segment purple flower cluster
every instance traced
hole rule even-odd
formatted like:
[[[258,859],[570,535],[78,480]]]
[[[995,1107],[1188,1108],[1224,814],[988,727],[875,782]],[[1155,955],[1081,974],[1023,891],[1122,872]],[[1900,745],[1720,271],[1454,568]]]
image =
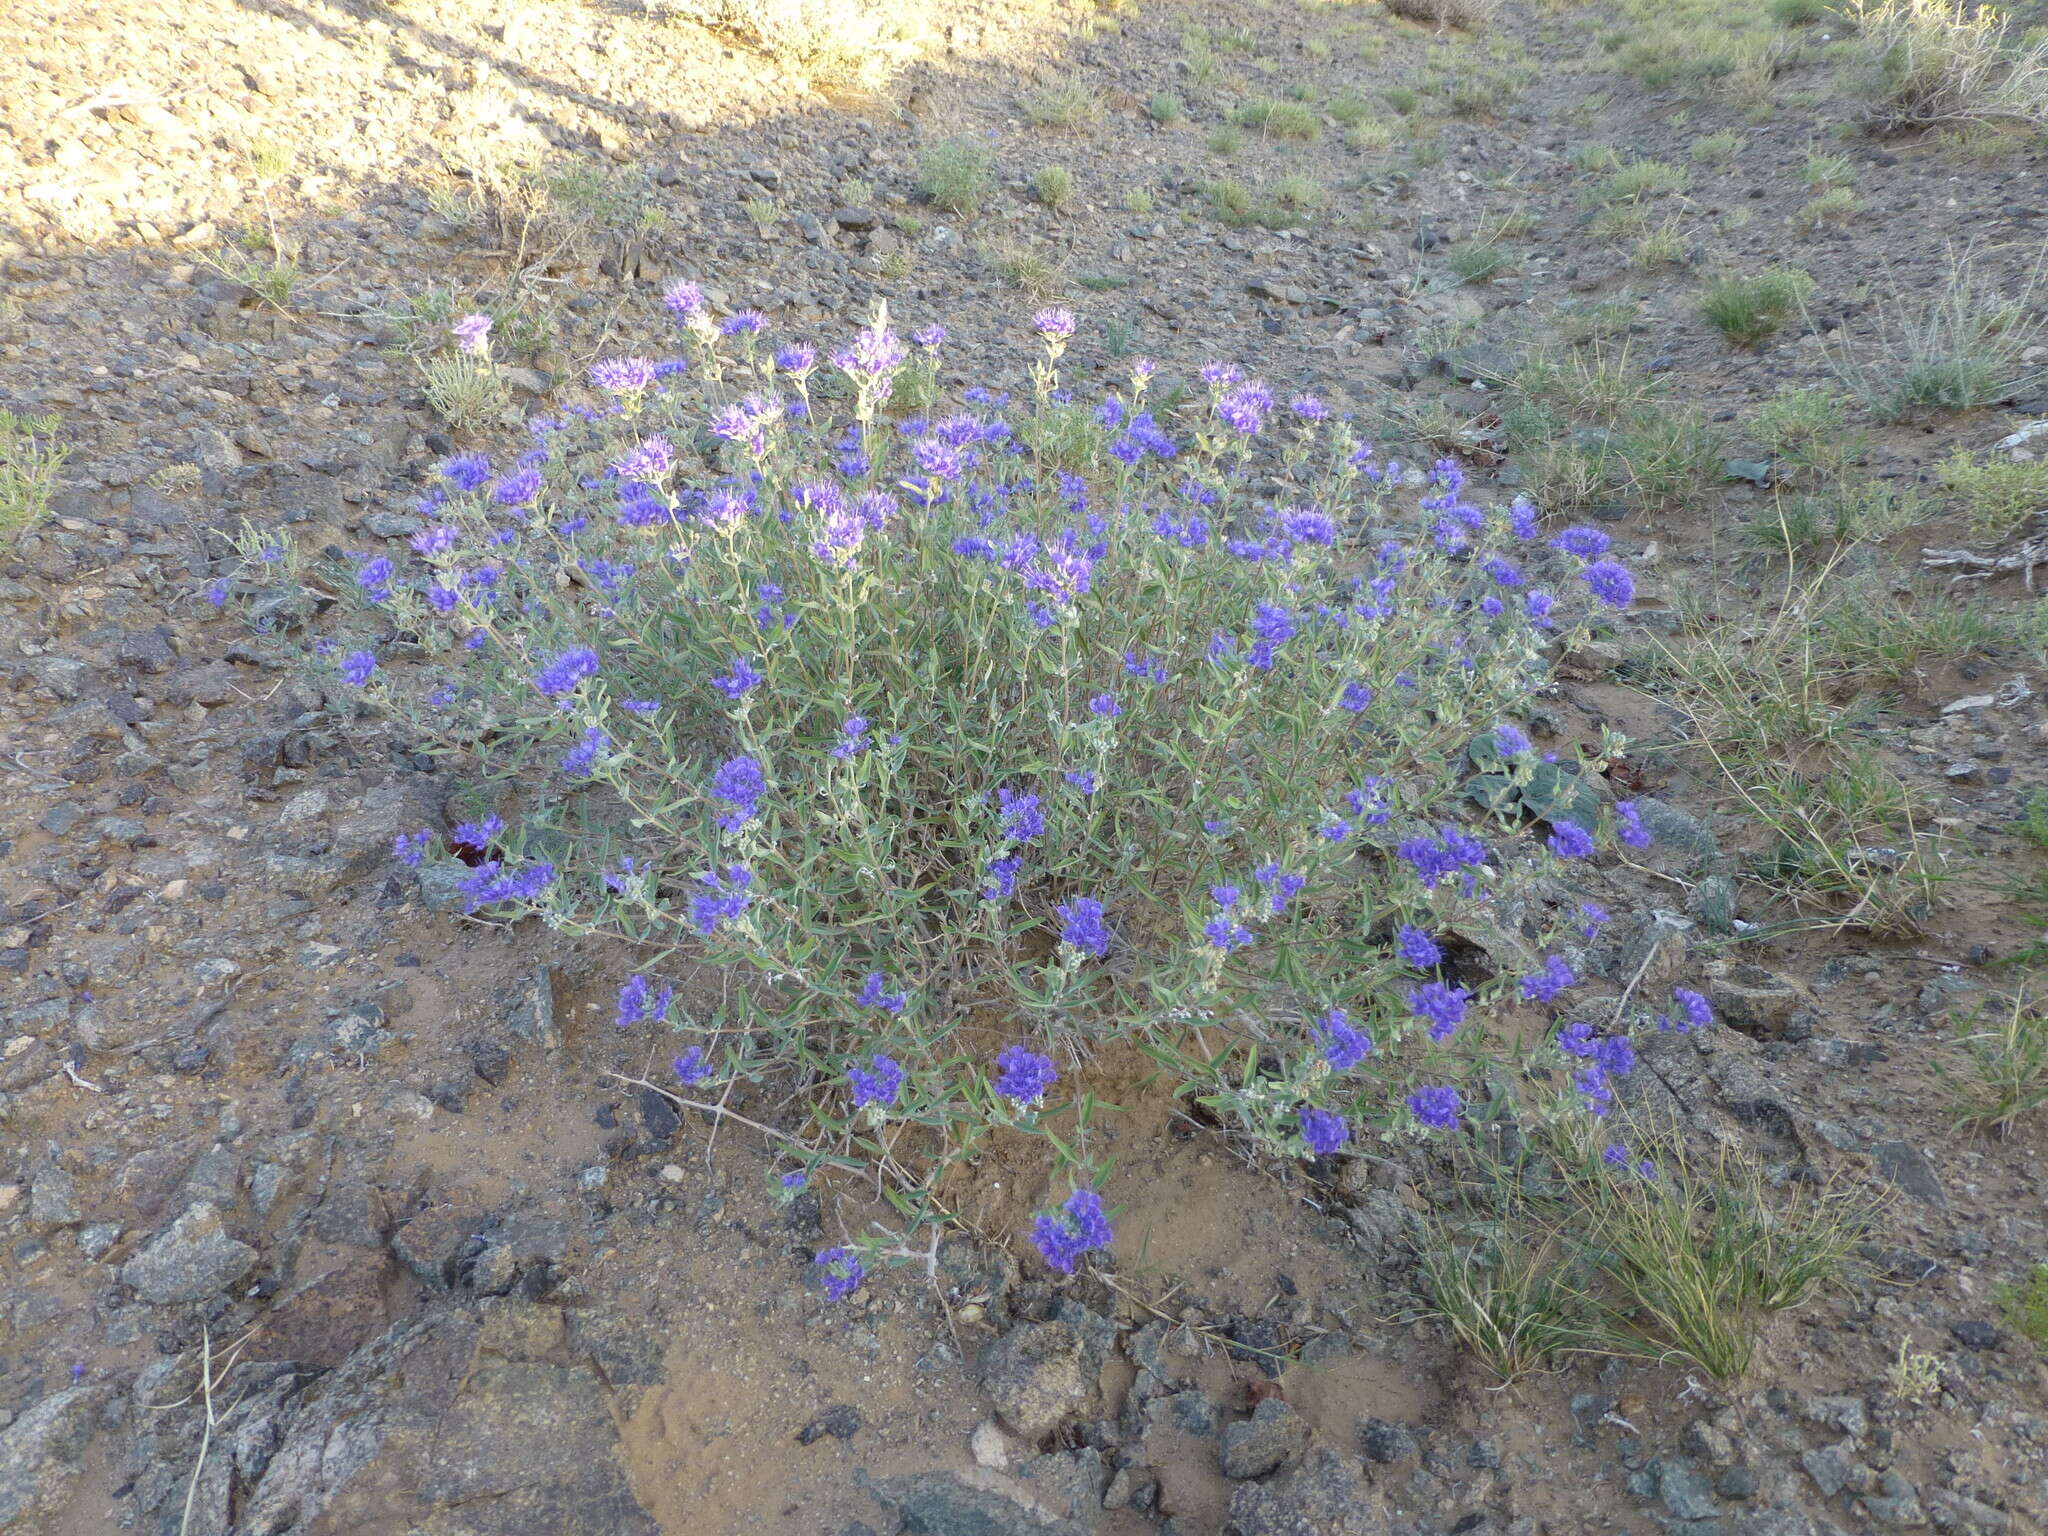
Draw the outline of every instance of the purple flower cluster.
[[[1397,937],[1397,950],[1404,962],[1418,970],[1429,970],[1440,964],[1443,958],[1441,948],[1427,932],[1408,924],[1401,924]]]
[[[1418,1123],[1430,1129],[1451,1130],[1457,1128],[1463,1109],[1463,1100],[1456,1088],[1448,1085],[1426,1085],[1407,1095],[1406,1104]]]
[[[766,788],[766,781],[759,762],[750,756],[741,756],[726,760],[713,775],[707,788],[711,796],[728,804],[732,809],[723,816],[715,818],[715,824],[723,830],[730,832],[739,830],[755,815]]]
[[[555,882],[556,870],[551,862],[537,862],[508,867],[500,860],[490,860],[476,867],[472,875],[458,885],[466,899],[466,912],[473,913],[485,907],[508,901],[535,902]]]
[[[856,1005],[864,1007],[876,1007],[892,1014],[900,1013],[906,1005],[907,995],[902,991],[888,992],[883,972],[876,971],[867,973],[856,999]]]
[[[1445,826],[1438,837],[1418,836],[1403,840],[1396,848],[1397,856],[1408,863],[1425,887],[1433,888],[1463,870],[1473,870],[1486,863],[1487,853],[1483,843],[1455,827]]]
[[[621,1028],[645,1021],[660,1022],[665,1021],[673,999],[673,986],[664,984],[657,991],[645,975],[635,973],[621,987],[618,994],[616,1022]]]
[[[995,1061],[999,1072],[994,1084],[997,1092],[1021,1108],[1038,1103],[1057,1081],[1058,1073],[1052,1059],[1013,1044],[999,1054]]]
[[[1204,933],[1212,947],[1226,954],[1254,942],[1254,934],[1231,915],[1241,896],[1240,888],[1229,885],[1218,885],[1211,888],[1211,897],[1219,910],[1204,926]]]
[[[1030,1237],[1050,1268],[1063,1275],[1071,1274],[1082,1254],[1108,1247],[1115,1236],[1098,1194],[1092,1190],[1075,1190],[1060,1207],[1049,1213],[1039,1213],[1034,1222]]]
[[[850,1065],[847,1070],[848,1081],[853,1091],[854,1108],[886,1109],[895,1105],[905,1080],[905,1073],[900,1064],[888,1055],[878,1053],[872,1056],[867,1069]]]
[[[1576,984],[1577,978],[1565,960],[1560,955],[1545,955],[1543,969],[1534,975],[1523,977],[1520,982],[1519,995],[1523,1001],[1550,1003],[1563,991]]]
[[[1466,1016],[1470,991],[1461,987],[1454,988],[1436,980],[1407,990],[1407,999],[1411,1015],[1429,1022],[1429,1037],[1438,1044],[1449,1038]]]
[[[816,1257],[814,1263],[828,1299],[833,1302],[843,1302],[864,1283],[866,1272],[856,1251],[852,1247],[840,1246],[821,1251]]]
[[[704,888],[692,894],[688,903],[691,922],[702,938],[712,938],[721,923],[739,917],[748,909],[751,900],[747,892],[753,881],[752,872],[742,865],[730,865],[723,876],[710,872],[700,874],[697,879]]]
[[[1058,904],[1055,909],[1062,920],[1061,942],[1097,958],[1107,956],[1111,943],[1111,934],[1104,921],[1104,907],[1102,901],[1086,896],[1076,896],[1069,902]]]
[[[1349,1139],[1349,1128],[1342,1116],[1330,1111],[1303,1105],[1298,1111],[1297,1119],[1304,1144],[1313,1156],[1328,1156],[1340,1149]]]
[[[1322,1041],[1322,1054],[1332,1069],[1341,1072],[1353,1069],[1371,1052],[1373,1045],[1370,1036],[1352,1026],[1346,1013],[1341,1008],[1332,1008],[1320,1019],[1319,1030]]]
[[[558,698],[571,692],[582,682],[597,675],[601,667],[596,650],[586,647],[570,649],[559,654],[533,677],[535,688],[547,698]]]

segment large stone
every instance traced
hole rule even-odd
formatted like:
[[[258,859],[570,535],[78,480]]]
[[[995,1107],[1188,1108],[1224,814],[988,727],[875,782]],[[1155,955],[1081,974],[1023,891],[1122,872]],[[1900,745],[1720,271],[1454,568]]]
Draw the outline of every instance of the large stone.
[[[85,1384],[48,1396],[33,1405],[0,1434],[0,1531],[29,1532],[37,1527],[29,1523],[54,1513],[63,1505],[80,1472],[80,1463],[103,1393],[99,1387]]]
[[[559,1309],[492,1303],[485,1322],[463,1310],[442,1311],[396,1325],[313,1385],[243,1507],[236,1536],[310,1536],[314,1532],[417,1530],[468,1536],[659,1536],[659,1529],[636,1500],[623,1466],[607,1393],[587,1362],[559,1363],[565,1334]]]
[[[1395,1528],[1389,1525],[1377,1500],[1364,1481],[1362,1465],[1325,1447],[1316,1447],[1291,1469],[1265,1483],[1238,1483],[1229,1503],[1230,1528],[1242,1536],[1385,1536]]]
[[[202,1301],[241,1280],[258,1261],[257,1250],[227,1235],[216,1207],[197,1201],[122,1266],[119,1277],[147,1301],[164,1305]]]
[[[1268,1398],[1258,1404],[1250,1419],[1229,1425],[1222,1434],[1220,1459],[1224,1476],[1238,1481],[1263,1477],[1305,1452],[1312,1438],[1307,1424],[1288,1404],[1277,1398]]]
[[[1019,1480],[989,1469],[977,1467],[958,1473],[937,1472],[892,1479],[869,1485],[875,1497],[899,1510],[903,1531],[913,1536],[1085,1536],[1086,1528],[1060,1517]]]
[[[1818,1008],[1813,994],[1799,982],[1756,965],[1740,962],[1721,962],[1709,967],[1706,992],[1720,1020],[1733,1028],[1756,1037],[1782,1037],[1793,1014]]]
[[[978,1364],[981,1387],[1006,1425],[1027,1440],[1040,1440],[1083,1412],[1093,1399],[1096,1384],[1087,1368],[1085,1346],[1077,1330],[1065,1321],[1024,1324],[982,1349]]]

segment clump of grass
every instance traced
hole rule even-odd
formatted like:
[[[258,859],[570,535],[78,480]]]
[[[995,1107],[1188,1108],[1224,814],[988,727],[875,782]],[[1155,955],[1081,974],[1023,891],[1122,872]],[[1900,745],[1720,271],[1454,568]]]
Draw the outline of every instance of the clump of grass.
[[[1447,254],[1447,264],[1463,283],[1484,283],[1513,268],[1515,259],[1512,253],[1495,240],[1487,237],[1458,243]]]
[[[1492,19],[1498,10],[1499,0],[1381,0],[1385,10],[1395,16],[1440,27],[1479,28]]]
[[[1152,193],[1144,188],[1133,188],[1127,191],[1122,201],[1122,207],[1127,211],[1135,214],[1144,215],[1152,213],[1156,205],[1156,201]]]
[[[1401,116],[1411,116],[1419,109],[1422,97],[1414,88],[1403,85],[1396,85],[1384,89],[1381,93],[1381,98],[1392,111]]]
[[[1393,126],[1377,119],[1368,119],[1351,124],[1345,131],[1344,140],[1346,147],[1355,152],[1363,152],[1389,149],[1395,142],[1398,135]]]
[[[1561,1262],[1558,1239],[1517,1233],[1486,1241],[1464,1240],[1439,1223],[1429,1227],[1420,1246],[1419,1279],[1426,1308],[1503,1383],[1552,1369],[1595,1343],[1598,1312],[1592,1297],[1573,1280],[1571,1267]]]
[[[1672,219],[1655,226],[1639,240],[1631,256],[1631,264],[1641,271],[1683,264],[1690,250],[1690,239],[1676,219]]]
[[[1867,112],[1878,127],[1895,129],[2005,120],[2037,127],[2048,124],[2048,36],[2011,37],[2011,19],[1993,7],[1969,5],[1959,0],[1851,0],[1846,13],[1855,23],[1871,61]]]
[[[56,439],[61,423],[55,415],[31,416],[0,409],[0,538],[11,538],[46,517],[71,449]]]
[[[920,51],[930,30],[924,8],[909,0],[672,0],[666,14],[725,34],[762,55],[807,73],[815,80],[875,88]]]
[[[975,138],[955,137],[930,146],[919,158],[916,185],[918,192],[937,207],[960,216],[975,213],[994,188],[994,152],[984,141]]]
[[[1170,126],[1185,120],[1187,113],[1185,104],[1179,96],[1168,92],[1154,93],[1148,103],[1148,114],[1155,122]]]
[[[742,210],[760,233],[765,235],[780,221],[781,211],[773,199],[758,196],[745,199],[742,204]]]
[[[1366,98],[1353,91],[1346,90],[1335,94],[1325,105],[1325,112],[1341,126],[1348,128],[1358,124],[1372,115],[1372,109]]]
[[[1859,342],[1836,331],[1824,355],[1836,377],[1866,409],[1886,420],[1898,420],[1918,410],[1964,411],[2000,402],[2029,386],[2041,373],[2025,360],[2028,350],[2039,343],[2045,331],[2038,303],[2042,268],[2037,264],[2016,293],[2007,297],[1984,287],[1972,257],[1952,255],[1945,279],[1907,291],[1894,279],[1876,305],[1874,332]]]
[[[1251,222],[1256,202],[1252,189],[1240,179],[1226,177],[1207,182],[1202,189],[1213,215],[1227,224],[1239,225]]]
[[[2001,1287],[1998,1294],[2001,1307],[2010,1326],[2038,1349],[2048,1350],[2048,1260],[2037,1264],[2023,1281]]]
[[[1242,150],[1242,135],[1235,127],[1224,125],[1217,128],[1208,135],[1206,142],[1208,149],[1220,158],[1229,159],[1234,157]]]
[[[2020,996],[1981,1005],[1956,1023],[1956,1064],[1943,1072],[1956,1120],[1967,1127],[2003,1137],[2024,1117],[2048,1104],[2048,1016]]]
[[[1558,334],[1570,346],[1588,346],[1626,336],[1640,320],[1642,308],[1640,300],[1628,297],[1617,297],[1576,305],[1559,312],[1557,319]]]
[[[1058,210],[1066,207],[1072,202],[1075,192],[1075,180],[1071,171],[1062,166],[1045,166],[1033,174],[1031,185],[1035,196],[1046,206]]]
[[[1622,157],[1613,146],[1599,142],[1583,142],[1573,146],[1569,153],[1569,158],[1576,169],[1588,173],[1600,173],[1612,171],[1621,165]]]
[[[1602,202],[1638,202],[1682,193],[1690,187],[1691,175],[1684,167],[1650,159],[1641,159],[1623,164],[1608,174],[1597,194]]]
[[[1041,247],[1029,243],[992,245],[985,251],[989,265],[1004,281],[1033,300],[1045,300],[1058,296],[1068,285],[1064,267]]]
[[[1818,152],[1808,155],[1804,169],[1804,178],[1810,187],[1822,191],[1851,186],[1855,179],[1854,162],[1846,154]]]
[[[1319,116],[1303,103],[1281,99],[1264,98],[1241,104],[1231,112],[1229,121],[1236,126],[1255,130],[1267,137],[1302,142],[1314,140],[1319,134],[1321,126]]]
[[[1826,20],[1835,10],[1830,0],[1769,0],[1768,10],[1773,19],[1783,26],[1806,26]]]
[[[1314,212],[1327,203],[1327,193],[1320,183],[1307,174],[1298,172],[1283,175],[1267,185],[1264,190],[1268,201],[1280,208],[1302,213]]]
[[[1846,679],[1886,686],[1900,686],[1929,662],[1955,663],[1977,656],[2038,647],[2037,627],[2011,610],[1980,602],[1959,602],[1938,593],[1898,595],[1872,575],[1846,581],[1814,618],[1828,665]]]
[[[1093,120],[1101,112],[1101,101],[1091,85],[1080,79],[1066,79],[1027,91],[1020,99],[1020,106],[1027,120],[1036,126],[1071,129]]]
[[[1703,137],[1693,142],[1688,151],[1691,158],[1699,163],[1717,165],[1722,164],[1734,158],[1739,152],[1744,142],[1743,136],[1732,130],[1724,130]]]
[[[1777,332],[1813,294],[1815,284],[1811,276],[1799,268],[1775,267],[1753,277],[1730,274],[1711,281],[1701,296],[1701,311],[1706,320],[1727,339],[1738,346],[1753,346]]]
[[[1810,200],[1800,208],[1795,216],[1795,225],[1808,231],[1834,224],[1845,223],[1853,219],[1861,209],[1853,190],[1845,186],[1837,186]]]
[[[1996,539],[2017,531],[2035,517],[2048,512],[2048,460],[1975,459],[1966,449],[1958,448],[1936,468],[1941,485],[1953,497],[1977,534]]]

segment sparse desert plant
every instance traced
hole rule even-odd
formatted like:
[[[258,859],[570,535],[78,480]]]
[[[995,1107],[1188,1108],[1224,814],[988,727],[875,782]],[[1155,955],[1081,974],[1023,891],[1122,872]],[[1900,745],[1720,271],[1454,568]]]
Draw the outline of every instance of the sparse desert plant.
[[[1798,268],[1775,267],[1751,278],[1730,273],[1711,281],[1701,295],[1701,313],[1716,330],[1737,346],[1753,346],[1777,332],[1810,298],[1816,286],[1810,275]]]
[[[1100,114],[1102,103],[1094,88],[1084,80],[1069,77],[1025,92],[1020,99],[1020,105],[1027,120],[1037,126],[1070,129],[1091,121]]]
[[[1062,209],[1072,202],[1075,192],[1075,180],[1071,171],[1062,166],[1046,166],[1034,173],[1031,185],[1035,196],[1045,205],[1054,209]]]
[[[985,253],[990,267],[1007,283],[1035,302],[1056,298],[1065,288],[1068,280],[1066,270],[1057,257],[1041,245],[1027,243],[1000,243],[989,246]]]
[[[1582,142],[1572,147],[1569,157],[1576,170],[1589,173],[1601,173],[1613,171],[1622,164],[1620,153],[1611,145],[1600,142]]]
[[[919,158],[916,186],[920,194],[940,209],[962,215],[975,213],[994,188],[994,154],[987,142],[971,137],[954,137],[930,146]]]
[[[1571,792],[1625,745],[1611,735],[1571,768],[1545,761],[1514,722],[1555,655],[1634,600],[1633,578],[1589,531],[1547,542],[1527,505],[1478,509],[1453,465],[1416,490],[1383,473],[1340,414],[1218,364],[1186,396],[1151,397],[1152,368],[1134,363],[1111,397],[1080,398],[1062,378],[1076,317],[1042,309],[1031,393],[1014,408],[979,382],[955,403],[898,407],[895,386],[911,360],[949,345],[936,326],[899,337],[885,310],[836,348],[776,338],[776,393],[729,387],[764,362],[754,329],[720,324],[689,282],[669,290],[691,366],[603,356],[578,399],[516,456],[452,455],[411,551],[355,557],[348,635],[309,660],[325,687],[390,714],[452,763],[476,763],[455,819],[395,827],[394,856],[494,923],[532,920],[621,943],[616,1023],[665,1064],[645,1090],[768,1139],[779,1188],[864,1189],[859,1238],[821,1254],[818,1275],[836,1298],[857,1288],[866,1265],[922,1254],[954,1208],[947,1174],[1002,1135],[1056,1188],[1024,1235],[1058,1274],[1112,1243],[1094,1053],[1140,1053],[1236,1137],[1280,1156],[1328,1158],[1357,1136],[1464,1140],[1475,1112],[1460,1087],[1512,1071],[1469,1013],[1515,996],[1517,976],[1460,985],[1432,935],[1485,923],[1529,881],[1568,882],[1605,841],[1644,838],[1629,810]],[[1177,487],[1223,483],[1248,456],[1280,442],[1265,520],[1223,520]],[[1589,919],[1563,903],[1511,942],[1551,950]],[[1383,535],[1441,497],[1460,517],[1403,543]],[[1285,579],[1238,547],[1244,538],[1287,543]],[[698,966],[734,969],[746,985],[694,987]],[[1361,933],[1366,905],[1406,928]],[[970,996],[989,1034],[955,1028]],[[1126,499],[1150,516],[1095,516]]]
[[[1152,213],[1156,206],[1156,201],[1151,191],[1141,187],[1135,187],[1126,192],[1122,201],[1123,208],[1128,212],[1143,215]]]
[[[1385,10],[1395,16],[1440,27],[1479,28],[1491,20],[1499,9],[1499,0],[1381,0]]]
[[[2013,1329],[2037,1349],[2048,1351],[2048,1260],[2036,1264],[2023,1280],[2000,1287],[1998,1295],[2004,1315]]]
[[[1795,216],[1795,224],[1802,229],[1812,230],[1853,220],[1861,207],[1853,191],[1845,186],[1837,186],[1810,200],[1800,208]]]
[[[1692,159],[1703,164],[1722,164],[1735,157],[1740,151],[1744,142],[1743,136],[1731,130],[1725,130],[1699,138],[1692,143],[1688,152]]]
[[[2010,19],[1997,9],[1950,0],[1849,0],[1845,14],[1854,22],[1871,58],[1868,114],[1879,127],[1893,129],[2005,120],[2039,127],[2048,124],[2048,36],[2012,37]]]
[[[262,302],[280,311],[289,311],[299,277],[297,261],[281,255],[267,259],[230,247],[206,259],[206,264]]]
[[[1554,1369],[1597,1344],[1597,1306],[1565,1255],[1561,1238],[1539,1232],[1472,1237],[1433,1222],[1418,1245],[1420,1290],[1425,1312],[1443,1323],[1455,1338],[1503,1382]]]
[[[425,359],[421,365],[426,402],[433,411],[458,432],[475,433],[499,424],[511,405],[509,389],[493,365],[457,351]]]
[[[62,424],[55,415],[31,416],[0,408],[0,538],[10,539],[46,516],[71,450],[57,439]]]
[[[1690,250],[1690,240],[1681,224],[1673,218],[1655,226],[1642,236],[1631,255],[1631,264],[1642,271],[1683,264]]]
[[[1936,468],[1940,482],[1964,513],[1974,531],[1983,537],[2002,538],[2020,530],[2036,517],[2048,513],[2048,461],[1991,458],[1980,461],[1960,446]]]
[[[1390,109],[1400,116],[1412,116],[1421,106],[1421,94],[1413,88],[1402,84],[1383,89],[1380,96]]]
[[[1168,92],[1154,93],[1148,103],[1148,115],[1157,123],[1170,126],[1185,120],[1187,113],[1185,104],[1179,96]]]
[[[1243,142],[1241,132],[1233,126],[1223,124],[1207,135],[1206,145],[1210,152],[1224,159],[1234,158],[1241,150]]]
[[[2048,1105],[2048,1016],[2021,996],[1985,1002],[1955,1023],[1955,1062],[1942,1073],[1957,1120],[1967,1127],[2003,1136],[2026,1116]]]
[[[1852,185],[1855,179],[1854,162],[1846,155],[1838,153],[1815,152],[1808,155],[1804,169],[1804,180],[1818,192]]]
[[[1511,252],[1495,240],[1481,238],[1457,243],[1447,254],[1447,264],[1463,283],[1484,283],[1513,268],[1514,258]]]
[[[1393,145],[1397,137],[1396,130],[1390,125],[1377,119],[1367,119],[1353,123],[1345,129],[1344,140],[1346,147],[1355,152],[1362,152],[1387,149]]]
[[[761,234],[766,235],[780,221],[781,213],[777,204],[770,198],[756,196],[745,199],[742,204],[743,211]]]
[[[2026,358],[2045,333],[2040,307],[2042,265],[2037,263],[2014,294],[1989,289],[1978,274],[1978,256],[1952,253],[1945,277],[1908,288],[1892,276],[1874,307],[1874,327],[1859,340],[1838,330],[1829,338],[1825,357],[1836,378],[1865,408],[1884,419],[1897,420],[1917,410],[1963,411],[1997,403],[2027,387],[2043,372]]]
[[[1307,142],[1317,137],[1321,127],[1319,116],[1303,103],[1282,99],[1265,98],[1241,104],[1230,113],[1232,125],[1256,131],[1269,138]]]
[[[1891,1392],[1901,1400],[1917,1404],[1930,1400],[1940,1393],[1944,1379],[1944,1372],[1939,1356],[1929,1352],[1917,1352],[1912,1349],[1910,1339],[1901,1338],[1896,1356],[1886,1370],[1886,1383]]]
[[[818,80],[875,88],[918,53],[929,30],[928,9],[912,0],[669,0],[665,14],[727,35],[770,58],[805,71]]]
[[[1830,0],[1769,0],[1769,11],[1773,19],[1785,26],[1802,26],[1820,23],[1836,12]]]
[[[1598,199],[1605,202],[1636,202],[1678,194],[1690,188],[1691,174],[1684,167],[1650,159],[1642,159],[1624,163],[1609,173],[1597,192]]]

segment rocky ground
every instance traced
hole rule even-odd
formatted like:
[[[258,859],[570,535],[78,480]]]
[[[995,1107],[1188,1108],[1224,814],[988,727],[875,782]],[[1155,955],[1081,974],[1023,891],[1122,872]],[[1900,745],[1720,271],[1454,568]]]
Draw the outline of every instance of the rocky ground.
[[[2048,773],[2039,655],[2006,651],[1929,669],[1889,702],[1873,736],[1933,799],[1946,887],[1919,934],[1805,930],[1726,955],[1706,941],[1702,892],[1738,873],[1754,834],[1695,760],[1662,761],[1656,869],[1604,871],[1602,899],[1631,916],[1604,973],[1706,976],[1724,1025],[1654,1042],[1638,1094],[1776,1173],[1889,1193],[1885,1227],[1851,1286],[1776,1325],[1743,1384],[1613,1361],[1499,1389],[1412,1307],[1411,1236],[1441,1167],[1416,1150],[1353,1160],[1324,1179],[1255,1163],[1159,1106],[1120,1133],[1115,1265],[1067,1286],[963,1236],[833,1308],[804,1273],[849,1218],[830,1201],[774,1202],[758,1148],[633,1086],[652,1060],[609,1025],[618,964],[602,947],[467,919],[388,857],[394,828],[447,825],[456,774],[298,672],[291,651],[330,623],[316,576],[284,645],[205,599],[244,524],[318,554],[405,539],[430,466],[465,438],[427,406],[416,360],[447,313],[492,304],[510,345],[508,426],[607,348],[658,345],[660,285],[690,275],[793,332],[829,336],[873,303],[952,329],[960,383],[1016,383],[1028,355],[1020,322],[1042,290],[1080,301],[1083,368],[1110,377],[1135,350],[1181,368],[1223,355],[1413,436],[1426,408],[1470,425],[1469,461],[1515,485],[1489,435],[1497,374],[1575,311],[1628,290],[1639,302],[1627,346],[1678,395],[1730,420],[1782,384],[1814,384],[1825,334],[1868,315],[1879,260],[1905,285],[1932,279],[1957,231],[2025,263],[2047,206],[2038,147],[1986,164],[1933,141],[1848,139],[1864,210],[1841,227],[1799,227],[1815,127],[1842,105],[1824,42],[1768,118],[1649,92],[1607,69],[1572,7],[1511,8],[1490,37],[1531,74],[1496,110],[1402,121],[1391,145],[1245,139],[1225,168],[1255,187],[1305,172],[1328,201],[1302,228],[1228,227],[1205,213],[1226,89],[1190,66],[1186,27],[1207,27],[1241,87],[1374,91],[1420,78],[1446,40],[1366,6],[939,7],[921,59],[876,95],[843,92],[647,4],[28,4],[0,18],[0,405],[58,413],[74,455],[51,517],[0,560],[0,1227],[0,1531],[312,1536],[316,1532],[1216,1533],[1684,1532],[1689,1536],[2048,1530],[2048,1369],[1994,1299],[2048,1249],[2041,1117],[1996,1141],[1957,1132],[1937,1092],[1948,1022],[2039,929],[2039,915],[1987,896],[1982,867],[2032,859],[2010,823]],[[1702,133],[1733,126],[1742,156],[1694,177],[1686,260],[1647,277],[1585,230],[1572,150],[1589,139],[1678,162]],[[1762,494],[1738,482],[1670,513],[1612,512],[1653,621],[1689,583],[1718,582],[1733,626],[1769,581],[1739,562],[1730,532]],[[1730,352],[1695,316],[1699,269],[1797,260],[1820,280],[1813,322],[1754,352]],[[1559,744],[1673,733],[1672,716],[1611,676],[1619,656],[1594,656],[1546,706]],[[603,194],[532,227],[476,215],[477,167],[544,152],[594,178]],[[2048,396],[1872,439],[1869,472],[1911,486],[1958,440],[1980,448],[2048,409]],[[960,133],[994,143],[1001,186],[971,220],[915,198],[919,154]],[[1534,217],[1514,270],[1482,286],[1446,278],[1442,251],[1516,209]],[[1077,79],[1095,96],[1077,124],[1033,125],[1032,92]],[[1938,1387],[1908,1401],[1887,1373],[1902,1343],[1939,1361]],[[1026,189],[1043,166],[1070,167],[1078,190],[1057,210]],[[1898,561],[1966,538],[1941,522],[1895,542]],[[1184,95],[1196,121],[1162,124],[1145,106],[1161,90]],[[2038,602],[2012,575],[1982,587],[1998,603]],[[1744,878],[1740,911],[1761,921],[1772,895]],[[295,260],[288,293],[247,264]]]

